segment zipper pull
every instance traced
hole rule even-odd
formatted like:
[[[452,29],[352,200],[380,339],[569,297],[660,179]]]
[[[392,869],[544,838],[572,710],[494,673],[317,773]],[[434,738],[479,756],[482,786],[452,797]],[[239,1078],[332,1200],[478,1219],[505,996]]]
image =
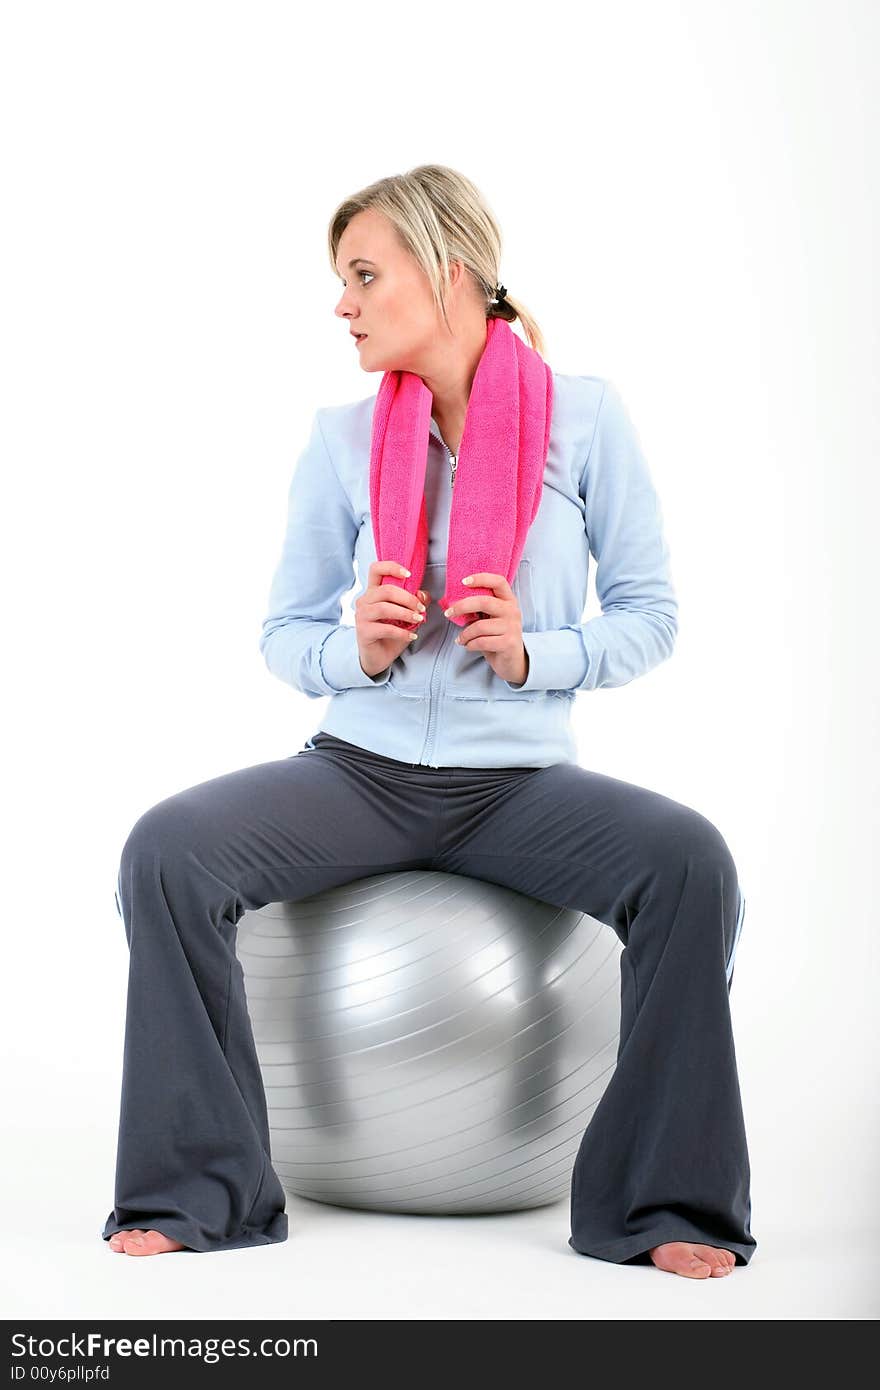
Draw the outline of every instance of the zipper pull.
[[[457,455],[452,455],[450,452],[451,468],[451,474],[450,479],[451,487],[454,487],[456,468],[457,470]]]

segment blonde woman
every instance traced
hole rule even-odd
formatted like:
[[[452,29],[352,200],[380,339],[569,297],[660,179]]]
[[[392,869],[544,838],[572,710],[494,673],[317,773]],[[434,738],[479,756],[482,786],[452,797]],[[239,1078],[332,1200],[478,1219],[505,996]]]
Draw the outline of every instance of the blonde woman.
[[[369,487],[373,395],[317,411],[291,480],[286,531],[259,643],[270,671],[310,699],[329,697],[319,727],[297,754],[230,772],[163,799],[137,819],[122,849],[117,901],[131,951],[115,1204],[102,1233],[114,1251],[131,1255],[258,1246],[287,1239],[284,1192],[271,1164],[266,1103],[234,944],[243,911],[301,898],[369,874],[410,868],[435,869],[490,880],[608,923],[621,939],[621,1029],[616,1068],[582,1138],[572,1174],[571,1248],[616,1263],[647,1263],[689,1278],[723,1276],[752,1256],[750,1173],[728,999],[745,905],[732,854],[718,829],[700,813],[666,796],[579,766],[569,716],[578,692],[627,684],[670,656],[678,628],[659,499],[621,395],[608,379],[553,373],[552,417],[541,498],[514,577],[478,571],[472,581],[483,590],[440,612],[451,501],[470,392],[493,316],[519,323],[531,347],[544,356],[539,326],[500,279],[501,234],[486,201],[466,176],[431,164],[379,181],[341,203],[329,226],[329,261],[342,286],[335,312],[365,373],[411,372],[432,392],[425,484],[429,539],[423,579],[407,574],[404,556],[376,557]],[[582,622],[591,554],[602,614]],[[342,623],[340,599],[355,581],[362,576],[353,625]]]

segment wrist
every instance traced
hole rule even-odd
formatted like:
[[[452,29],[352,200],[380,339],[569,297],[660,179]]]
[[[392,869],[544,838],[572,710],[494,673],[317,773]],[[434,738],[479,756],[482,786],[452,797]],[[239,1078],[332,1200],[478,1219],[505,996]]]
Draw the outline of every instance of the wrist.
[[[515,679],[508,679],[508,684],[515,686],[522,686],[526,681],[528,677],[530,663],[528,652],[523,643],[521,659],[516,672],[514,673]]]

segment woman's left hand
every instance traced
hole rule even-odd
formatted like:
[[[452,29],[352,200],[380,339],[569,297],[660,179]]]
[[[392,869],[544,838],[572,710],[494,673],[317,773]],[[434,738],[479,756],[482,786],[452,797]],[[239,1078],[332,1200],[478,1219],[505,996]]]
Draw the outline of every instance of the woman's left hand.
[[[485,615],[464,625],[455,641],[467,649],[481,652],[497,675],[514,685],[522,685],[528,676],[529,660],[522,638],[522,615],[516,598],[505,576],[489,573],[477,573],[470,577],[474,584],[493,589],[492,595],[475,595],[452,604],[445,612],[445,616],[459,616],[468,612]]]

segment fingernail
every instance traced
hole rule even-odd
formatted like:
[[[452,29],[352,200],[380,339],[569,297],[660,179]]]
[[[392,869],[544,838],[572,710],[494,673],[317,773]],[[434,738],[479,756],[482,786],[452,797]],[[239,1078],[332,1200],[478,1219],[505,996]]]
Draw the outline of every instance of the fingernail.
[[[450,607],[445,610],[444,615],[448,617],[452,615],[454,610],[453,607]]]
[[[473,576],[468,576],[463,578],[462,582],[466,584],[473,582]]]
[[[401,566],[401,571],[405,576],[410,577],[411,575],[411,571]]]

